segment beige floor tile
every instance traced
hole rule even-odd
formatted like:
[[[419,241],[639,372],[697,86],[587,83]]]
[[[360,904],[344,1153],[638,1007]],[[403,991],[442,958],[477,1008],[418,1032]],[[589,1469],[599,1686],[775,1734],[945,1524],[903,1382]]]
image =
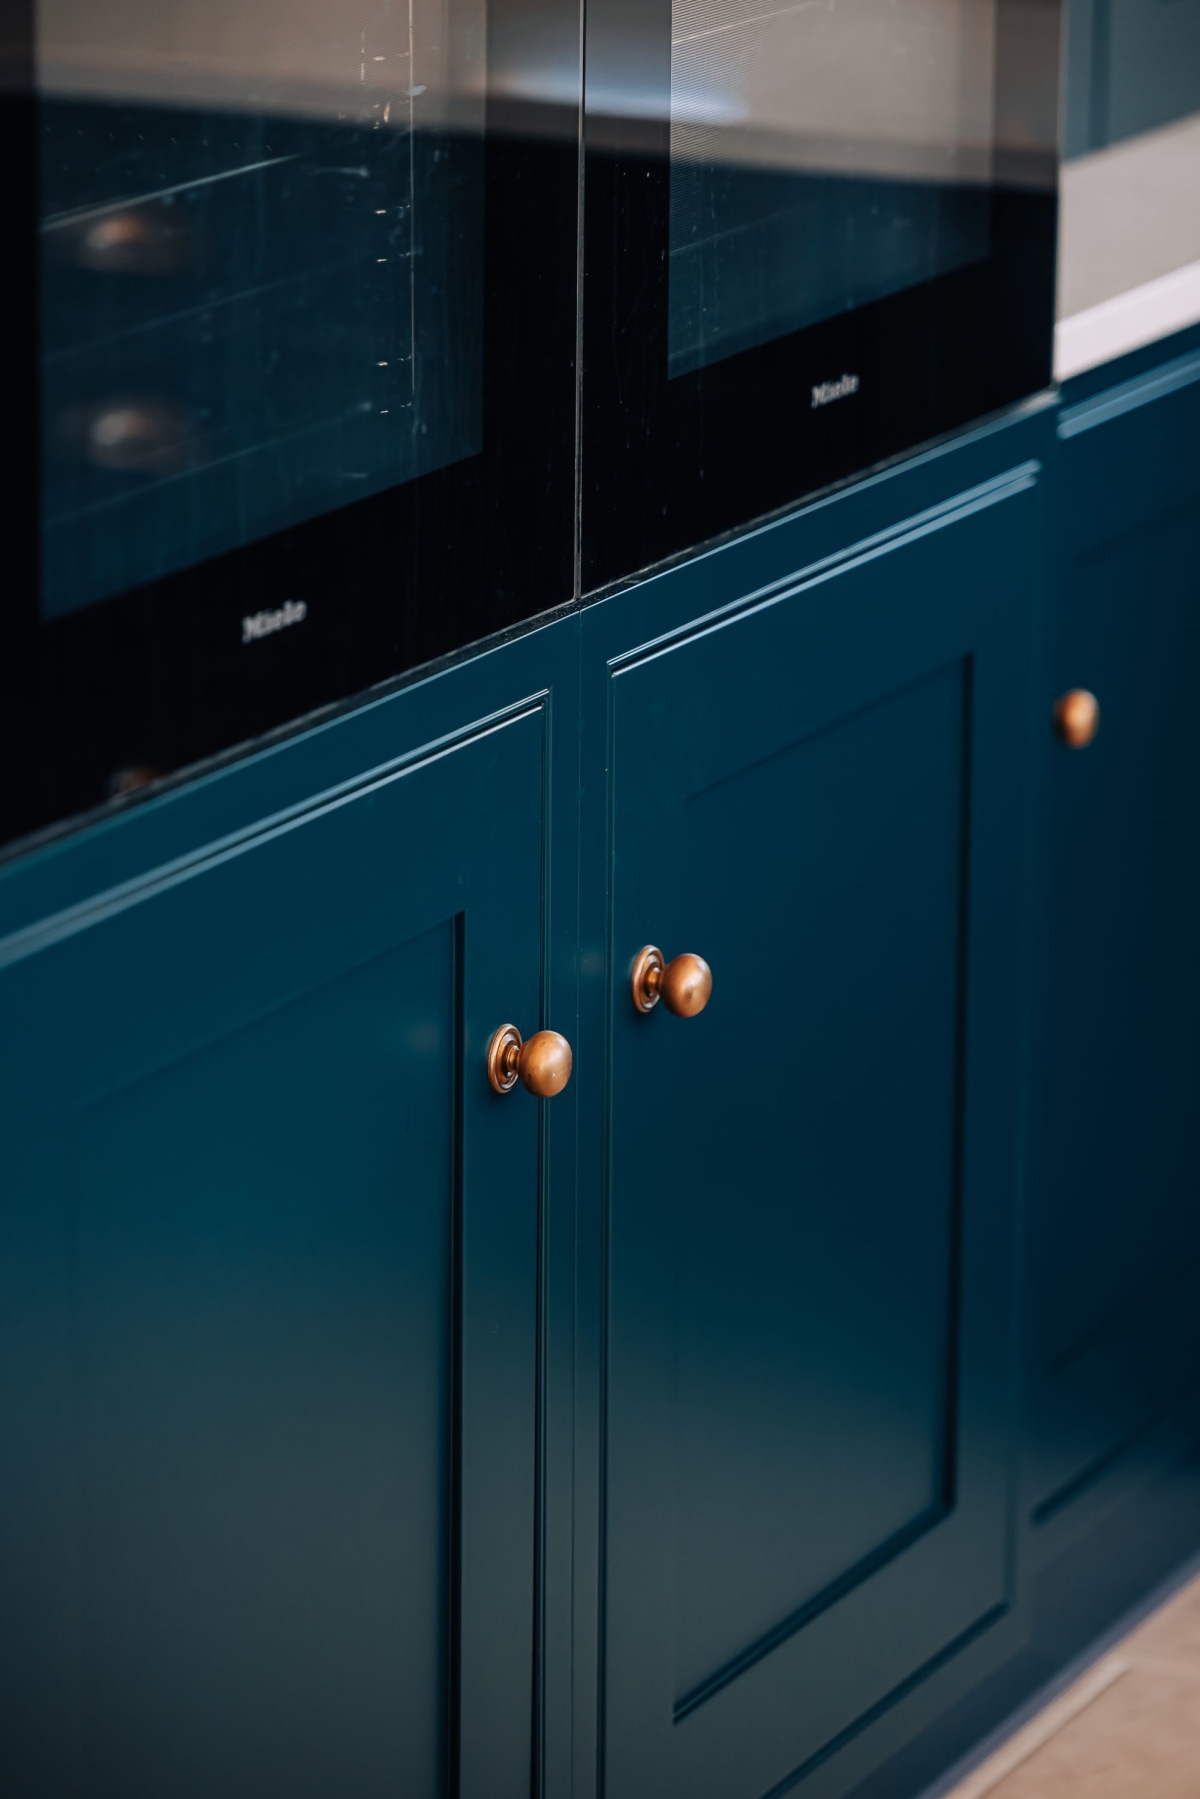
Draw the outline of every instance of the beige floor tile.
[[[1200,1573],[1010,1737],[949,1795],[949,1799],[1174,1799],[1200,1799]]]
[[[1033,1753],[1126,1671],[1128,1664],[1121,1655],[1114,1653],[1104,1657],[1068,1688],[1044,1707],[1025,1725],[1011,1736],[961,1783],[955,1787],[948,1799],[990,1799],[1006,1775],[1027,1761]]]
[[[1144,1667],[1133,1665],[989,1791],[989,1799],[1200,1799],[1200,1677],[1160,1666]]]
[[[1129,1659],[1140,1662],[1151,1661],[1194,1671],[1200,1679],[1200,1579],[1196,1579],[1163,1606],[1147,1621],[1122,1642],[1121,1650]]]

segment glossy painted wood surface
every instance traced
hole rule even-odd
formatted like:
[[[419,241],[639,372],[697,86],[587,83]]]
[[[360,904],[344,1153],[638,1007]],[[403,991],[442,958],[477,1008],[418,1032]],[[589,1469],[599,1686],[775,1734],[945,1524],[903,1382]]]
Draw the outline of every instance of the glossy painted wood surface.
[[[1063,154],[1071,158],[1183,117],[1200,108],[1200,0],[1067,0],[1062,135]]]
[[[539,1471],[546,1133],[533,1098],[492,1094],[483,1060],[492,1029],[510,1015],[535,1028],[547,1003],[550,743],[547,675],[573,665],[573,640],[551,637],[539,657],[509,658],[511,681],[472,675],[456,684],[461,709],[439,744],[410,746],[420,707],[392,707],[390,764],[360,763],[360,777],[152,871],[4,945],[2,1418],[9,1470],[2,1506],[6,1790],[32,1794],[381,1793],[526,1796],[543,1755],[535,1730],[535,1592],[546,1586]]]
[[[1011,1607],[1009,1462],[1014,1435],[1013,1249],[1017,1207],[1023,820],[1030,755],[1030,650],[1040,528],[1036,461],[1026,461],[930,517],[905,520],[755,602],[707,570],[708,618],[671,630],[669,576],[659,601],[613,602],[584,617],[584,673],[596,695],[585,724],[584,894],[591,842],[610,844],[606,1214],[603,1758],[607,1794],[753,1796],[818,1765],[916,1675]],[[702,953],[713,969],[713,999],[695,1020],[636,1012],[627,970],[643,942]],[[606,715],[607,821],[587,778],[599,765],[600,676]],[[827,1769],[823,1793],[848,1787]]]
[[[1047,813],[1044,843],[1046,981],[1040,1016],[1045,1035],[1045,1072],[1038,1089],[1041,1129],[1031,1212],[1034,1404],[1030,1502],[1043,1517],[1062,1510],[1200,1380],[1200,1324],[1192,1296],[1200,1241],[1200,1151],[1193,1123],[1200,1071],[1195,1022],[1200,1005],[1200,850],[1192,824],[1200,788],[1200,731],[1192,688],[1200,650],[1200,475],[1194,454],[1200,403],[1200,359],[1193,354],[1068,409],[1060,422],[1059,500],[1062,535],[1048,674],[1049,694],[1072,683],[1090,687],[1101,702],[1101,728],[1088,748],[1072,752],[1045,734]]]
[[[1144,353],[1125,381],[1080,383],[1056,442],[1048,405],[933,450],[484,656],[271,747],[0,871],[5,1124],[0,1172],[0,1404],[11,1475],[0,1487],[1,1649],[11,1701],[3,1749],[33,1794],[387,1789],[486,1795],[893,1798],[917,1792],[1200,1540],[1184,1404],[1195,1375],[1187,1018],[1195,950],[1175,894],[1189,892],[1192,743],[1184,706],[1146,708],[1149,693],[1183,693],[1194,654],[1195,382]],[[576,1071],[552,1105],[488,1092],[476,1048],[507,1018],[571,1038]],[[646,941],[709,959],[714,995],[696,1018],[634,1012],[628,963]],[[1073,755],[1050,732],[1053,697],[1080,683],[1100,694],[1101,733]],[[1037,877],[1026,891],[1032,763],[1047,784]],[[1014,1331],[1024,1320],[1042,1358],[1020,1415]],[[1046,513],[1074,534],[1053,606]],[[1022,1189],[1022,1109],[1039,1097],[1027,1196]],[[1019,947],[1038,908],[1052,927],[1039,965]],[[1071,1338],[1068,1379],[1042,1353],[1056,1332]],[[1025,1218],[1029,1285],[1013,1278],[1013,1241]],[[1049,1060],[1022,1056],[1048,1023]]]

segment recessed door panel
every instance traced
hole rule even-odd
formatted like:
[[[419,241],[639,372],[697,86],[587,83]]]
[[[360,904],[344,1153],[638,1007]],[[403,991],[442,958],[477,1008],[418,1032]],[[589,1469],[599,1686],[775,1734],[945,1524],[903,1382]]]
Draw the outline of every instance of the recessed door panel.
[[[757,1799],[827,1752],[956,1644],[1004,1616],[1012,1602],[1007,1464],[1013,1428],[1012,1256],[1017,1180],[1022,848],[1017,798],[1027,778],[1029,585],[1020,548],[1036,537],[1035,467],[996,483],[991,495],[762,602],[609,661],[612,852],[605,1566],[605,1767],[610,1796]],[[714,972],[710,1003],[691,1019],[634,1006],[631,963],[644,944],[703,955]],[[584,630],[612,643],[600,607]]]
[[[1188,822],[1194,811],[1200,748],[1189,688],[1200,645],[1196,566],[1200,545],[1200,509],[1189,451],[1200,415],[1194,384],[1071,437],[1062,445],[1064,512],[1072,538],[1061,574],[1047,710],[1056,694],[1079,685],[1096,692],[1101,723],[1093,743],[1076,751],[1044,733],[1048,798],[1045,1059],[1032,1231],[1031,1325],[1037,1390],[1030,1475],[1032,1505],[1042,1518],[1058,1512],[1167,1413],[1200,1376],[1200,1323],[1193,1292],[1200,1251],[1200,1147],[1194,1126],[1198,1077],[1195,1017],[1200,988],[1200,851]],[[1172,501],[1136,518],[1153,493],[1173,487]],[[1145,469],[1145,483],[1129,491],[1130,469]]]
[[[487,1038],[509,1016],[536,1023],[541,985],[543,727],[536,705],[423,761],[381,774],[9,943],[5,993],[0,1413],[12,1471],[3,1496],[0,1649],[11,1707],[3,1741],[5,1789],[48,1799],[206,1799],[214,1792],[525,1799],[532,1779],[539,1147],[538,1105],[526,1094],[499,1099],[485,1079]]]
[[[258,1793],[284,1779],[290,1793],[324,1793],[334,1769],[352,1770],[357,1791],[439,1794],[445,1781],[450,1576],[453,1241],[454,931],[448,924],[86,1109],[71,1131],[70,1228],[74,1257],[79,1546],[82,1762],[114,1790],[173,1793]]]
[[[698,1694],[940,1519],[954,1495],[948,1373],[953,1327],[960,926],[965,871],[962,796],[965,665],[946,670],[687,802],[691,854],[681,882],[702,896],[692,933],[726,974],[697,1029],[672,1031],[669,1069],[654,1079],[650,1020],[639,1047],[663,1107],[668,1083],[701,1092],[715,1034],[748,1032],[747,1055],[728,1045],[718,1101],[667,1152],[676,1177],[656,1189],[674,1219],[661,1236],[676,1273],[677,1707],[686,1708]],[[778,1020],[779,1042],[754,1042],[754,1020]]]

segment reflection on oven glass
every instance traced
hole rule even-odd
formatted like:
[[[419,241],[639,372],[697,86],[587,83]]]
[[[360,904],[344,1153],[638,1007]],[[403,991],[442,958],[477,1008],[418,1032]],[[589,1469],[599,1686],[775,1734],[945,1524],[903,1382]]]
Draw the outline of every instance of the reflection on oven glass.
[[[673,0],[672,24],[669,372],[682,375],[988,256],[993,137],[995,0],[800,0],[774,7],[759,0]]]
[[[354,0],[332,12],[318,0],[113,0],[100,9],[79,0],[39,0],[41,259],[44,496],[43,611],[57,616],[478,453],[481,437],[483,0]]]

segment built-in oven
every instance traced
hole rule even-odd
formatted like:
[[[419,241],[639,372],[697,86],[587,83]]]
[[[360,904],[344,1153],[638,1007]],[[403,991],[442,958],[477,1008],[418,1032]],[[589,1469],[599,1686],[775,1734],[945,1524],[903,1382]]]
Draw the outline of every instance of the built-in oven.
[[[1050,383],[1052,359],[1059,17],[1054,0],[589,0],[586,84],[586,181],[582,501],[583,585],[596,588],[998,409]]]
[[[579,8],[572,0],[35,0],[24,80],[11,63],[4,105],[5,145],[34,152],[35,267],[12,289],[35,297],[31,317],[10,319],[6,570],[0,665],[6,777],[0,792],[0,841],[10,843],[573,598],[575,546]]]
[[[29,0],[26,75],[8,54],[0,126],[7,169],[35,150],[34,270],[10,275],[9,353],[4,502],[7,583],[0,615],[0,845],[15,843],[546,612],[1017,400],[1051,379],[1056,176],[1058,0],[434,0]]]

